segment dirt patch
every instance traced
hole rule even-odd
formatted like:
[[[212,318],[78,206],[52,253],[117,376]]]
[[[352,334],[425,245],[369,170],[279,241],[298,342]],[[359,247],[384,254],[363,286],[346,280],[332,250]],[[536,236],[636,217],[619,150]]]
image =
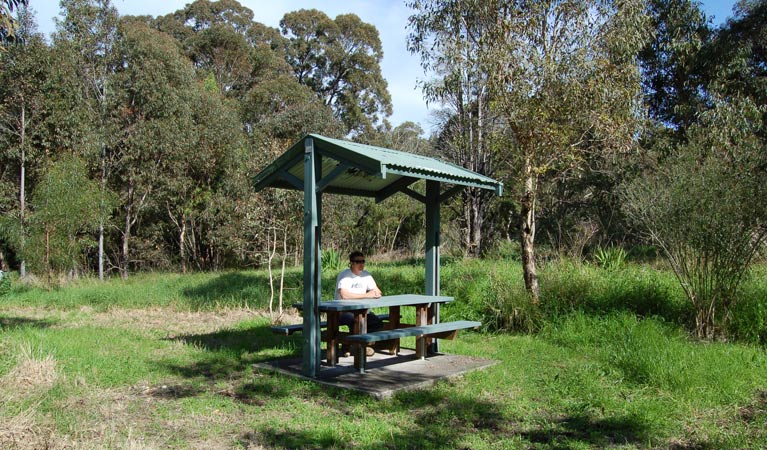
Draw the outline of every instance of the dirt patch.
[[[767,390],[760,390],[756,395],[754,401],[750,404],[739,409],[739,414],[741,420],[750,423],[756,422],[760,418],[767,418]]]
[[[95,326],[116,327],[134,330],[142,330],[157,331],[170,335],[193,333],[208,333],[231,326],[243,321],[267,317],[263,312],[244,309],[231,309],[216,311],[193,312],[185,311],[178,311],[167,308],[151,308],[137,310],[119,309],[94,313],[90,317],[89,322]]]
[[[73,311],[60,311],[41,308],[24,308],[2,309],[3,314],[19,318],[51,322],[53,327],[71,327],[94,326],[158,332],[167,336],[183,334],[199,334],[208,333],[232,326],[243,321],[260,318],[271,321],[269,314],[265,311],[242,308],[235,308],[212,311],[181,311],[169,308],[120,309],[116,308],[101,312],[87,306]],[[295,323],[301,321],[301,317],[293,312],[286,312],[281,319],[281,323]]]

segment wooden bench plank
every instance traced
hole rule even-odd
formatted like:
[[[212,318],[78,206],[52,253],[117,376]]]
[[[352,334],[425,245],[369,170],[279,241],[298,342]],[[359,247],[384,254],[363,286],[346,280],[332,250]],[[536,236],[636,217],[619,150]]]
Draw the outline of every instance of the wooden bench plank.
[[[413,336],[418,338],[416,355],[420,358],[425,357],[425,347],[424,343],[427,336],[434,337],[443,337],[454,338],[458,330],[481,327],[481,322],[469,321],[455,321],[428,325],[377,331],[372,333],[350,335],[343,339],[347,342],[353,342],[358,343],[356,352],[355,361],[360,373],[364,373],[366,366],[366,353],[365,348],[369,343]]]
[[[345,338],[346,341],[369,343],[385,340],[398,339],[405,337],[428,335],[445,335],[461,329],[477,328],[482,325],[480,322],[470,321],[456,321],[422,326],[416,326],[391,330],[382,330],[364,334],[350,335]]]
[[[272,326],[271,331],[276,334],[287,336],[291,335],[297,332],[303,332],[303,323],[298,324],[286,325]],[[389,314],[388,313],[384,314],[375,314],[383,321],[389,320]],[[320,324],[320,328],[327,328],[327,322],[323,320]]]

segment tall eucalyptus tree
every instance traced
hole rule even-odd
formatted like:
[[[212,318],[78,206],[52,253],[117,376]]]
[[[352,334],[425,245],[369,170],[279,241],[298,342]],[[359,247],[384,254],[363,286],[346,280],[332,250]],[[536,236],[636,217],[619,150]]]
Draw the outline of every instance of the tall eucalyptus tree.
[[[258,25],[253,19],[253,11],[234,0],[209,1],[205,0],[197,0],[170,14],[157,18],[155,25],[158,29],[175,37],[181,44],[187,56],[191,59],[198,71],[199,78],[203,79],[212,74],[220,91],[229,97],[241,98],[252,81],[251,73],[253,68],[251,35],[258,32],[252,29]]]
[[[18,23],[13,16],[14,9],[26,6],[28,4],[28,0],[3,0],[0,4],[0,51],[2,51],[6,42],[14,38],[18,25]]]
[[[490,141],[498,130],[495,116],[491,113],[488,83],[490,79],[480,58],[489,51],[488,46],[493,44],[485,37],[493,23],[487,23],[479,2],[446,2],[441,4],[412,2],[408,5],[418,11],[408,20],[411,31],[408,41],[410,51],[421,55],[422,65],[425,71],[432,71],[438,77],[422,84],[423,93],[429,103],[438,103],[446,108],[441,115],[441,130],[437,147],[443,156],[472,171],[493,177],[496,156]],[[462,191],[462,224],[465,249],[469,255],[479,256],[483,249],[482,231],[485,227],[486,212],[490,196],[484,189],[468,188]]]
[[[110,0],[61,0],[62,19],[56,19],[57,31],[54,37],[55,45],[69,49],[77,60],[75,66],[78,70],[81,82],[82,95],[85,105],[89,107],[96,123],[92,132],[95,137],[95,148],[85,149],[90,159],[97,155],[102,201],[99,206],[98,245],[98,269],[99,279],[104,279],[105,263],[104,241],[107,221],[110,213],[106,199],[110,196],[107,191],[108,181],[113,170],[114,158],[111,139],[114,135],[109,127],[111,84],[114,73],[117,68],[116,49],[118,14]],[[89,144],[91,140],[85,140],[84,144]]]
[[[19,20],[15,28],[16,40],[0,58],[0,136],[3,149],[0,153],[0,160],[3,164],[0,170],[0,196],[5,199],[13,198],[9,191],[17,191],[18,205],[4,205],[0,201],[0,214],[6,216],[2,219],[5,238],[11,242],[19,262],[20,278],[26,278],[25,246],[26,240],[27,193],[28,169],[29,162],[38,152],[39,148],[30,144],[35,130],[42,123],[45,109],[44,88],[49,79],[50,61],[50,52],[45,44],[42,36],[35,31],[34,17],[27,8],[21,7],[18,16]],[[8,172],[15,168],[19,169],[16,173],[18,184],[10,181],[13,176]]]
[[[434,0],[426,2],[412,2],[410,6],[417,9],[415,28],[410,40],[422,48],[437,50],[438,37],[457,43],[464,38],[463,29],[477,29],[477,68],[487,80],[488,97],[493,110],[500,115],[509,144],[511,191],[518,196],[519,208],[518,213],[525,285],[536,303],[540,294],[535,259],[536,213],[540,207],[538,195],[541,176],[551,173],[577,172],[587,151],[621,151],[631,150],[640,115],[640,79],[636,55],[646,36],[646,20],[642,0],[611,1],[603,0],[545,0],[533,2],[509,2],[501,0]],[[429,21],[441,15],[449,16],[454,36],[436,33]],[[448,53],[438,52],[447,65],[456,58]]]
[[[286,57],[300,83],[309,86],[326,105],[330,106],[346,127],[347,134],[361,134],[371,130],[392,113],[391,100],[386,81],[381,74],[380,62],[384,56],[378,30],[371,24],[365,23],[355,14],[340,15],[333,19],[317,9],[301,10],[285,14],[280,23],[280,30],[290,40],[286,50]]]
[[[114,100],[117,111],[113,119],[117,130],[114,146],[114,154],[117,163],[114,175],[114,190],[119,193],[121,209],[120,218],[121,245],[119,252],[119,269],[122,277],[127,277],[133,263],[133,238],[136,232],[135,227],[148,209],[154,209],[160,217],[165,208],[159,205],[158,192],[163,189],[166,181],[162,170],[168,159],[187,158],[191,138],[193,98],[192,92],[196,87],[192,65],[180,52],[174,40],[166,34],[159,32],[140,22],[126,18],[120,22],[118,53],[120,64],[113,78]]]

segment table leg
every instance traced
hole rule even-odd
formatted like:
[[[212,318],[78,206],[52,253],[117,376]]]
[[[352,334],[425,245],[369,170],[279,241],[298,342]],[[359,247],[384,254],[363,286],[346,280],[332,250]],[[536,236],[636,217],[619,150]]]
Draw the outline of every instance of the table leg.
[[[362,311],[354,311],[354,334],[367,334],[367,309]],[[360,355],[365,355],[364,350],[365,344],[357,344],[358,346],[357,351],[351,350],[354,355],[354,368],[360,369],[362,361]]]
[[[388,324],[386,328],[390,330],[399,328],[400,324],[400,306],[389,306],[389,320]],[[393,339],[389,341],[381,341],[379,348],[386,350],[391,354],[395,355],[399,354],[400,346],[400,339]]]
[[[436,303],[431,303],[428,309],[428,316],[427,323],[431,325],[437,323],[436,320],[438,312],[439,304],[435,302]],[[432,354],[437,353],[438,349],[437,339],[429,337],[425,339],[425,344],[427,353]]]
[[[335,312],[327,312],[327,319],[328,324],[327,329],[327,343],[326,358],[328,366],[335,367],[337,360],[338,334],[339,321],[338,319],[339,313]]]
[[[422,326],[428,324],[428,304],[423,304],[419,305],[416,305],[416,326]],[[416,336],[416,356],[421,359],[425,358],[426,354],[426,336]]]

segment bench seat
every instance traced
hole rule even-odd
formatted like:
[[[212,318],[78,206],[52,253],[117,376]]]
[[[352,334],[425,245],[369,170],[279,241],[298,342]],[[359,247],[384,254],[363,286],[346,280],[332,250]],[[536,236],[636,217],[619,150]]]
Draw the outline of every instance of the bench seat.
[[[366,364],[366,355],[365,348],[367,344],[376,342],[415,336],[418,337],[430,337],[444,339],[454,339],[458,330],[476,328],[482,325],[479,321],[462,321],[446,322],[428,325],[377,331],[364,334],[352,334],[345,337],[344,340],[349,343],[357,343],[357,354],[356,358],[359,362],[358,367],[360,373],[364,373]],[[426,344],[425,339],[420,339],[417,343],[416,353],[417,357],[421,358],[425,357],[426,349]]]
[[[287,325],[272,326],[271,331],[275,334],[287,336],[291,335],[297,332],[303,332],[303,326],[302,322],[297,324]],[[384,314],[375,314],[383,321],[389,320],[389,314],[388,313]],[[323,320],[320,324],[320,328],[327,328],[327,322]]]

